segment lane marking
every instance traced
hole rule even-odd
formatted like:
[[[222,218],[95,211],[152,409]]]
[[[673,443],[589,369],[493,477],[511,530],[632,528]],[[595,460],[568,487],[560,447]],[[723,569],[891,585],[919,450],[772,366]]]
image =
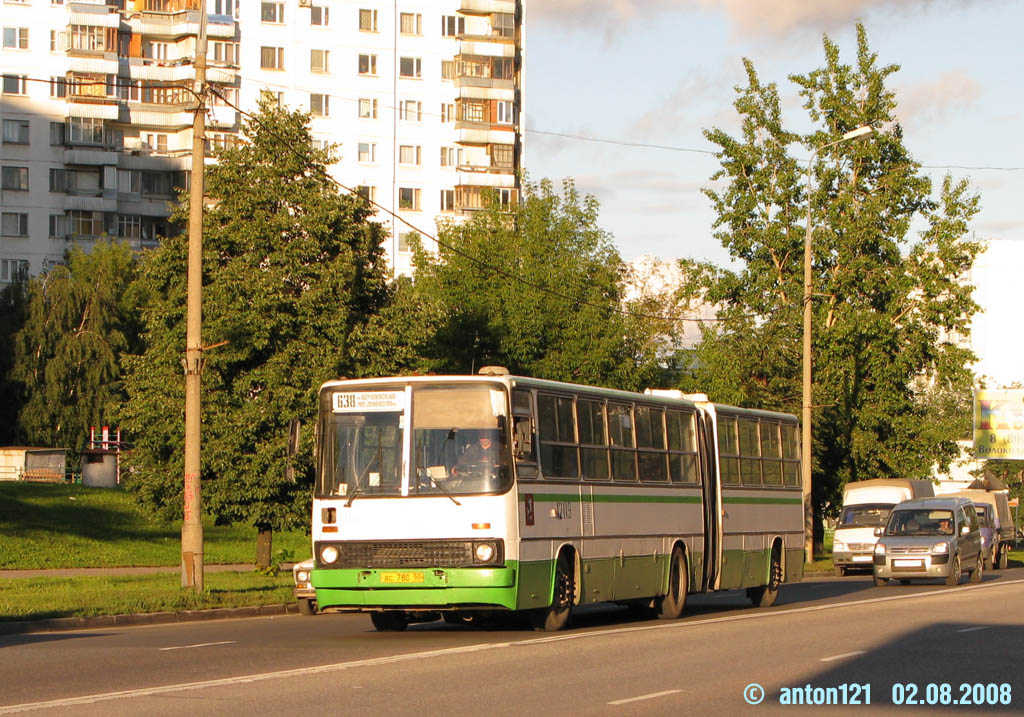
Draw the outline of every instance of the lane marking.
[[[0,715],[18,712],[81,705],[113,700],[227,686],[278,679],[315,675],[364,667],[371,667],[513,647],[533,645],[654,630],[670,630],[712,624],[758,619],[768,619],[798,614],[894,601],[940,597],[973,590],[984,590],[1023,584],[1024,579],[1019,579],[948,588],[940,591],[906,594],[766,612],[754,612],[746,614],[634,627],[616,628],[575,634],[497,643],[488,643],[405,654],[241,676],[104,693],[46,701],[0,706]]]
[[[635,697],[622,699],[613,701],[606,703],[609,705],[620,705],[645,700],[652,699],[678,693],[683,691],[675,688],[674,690],[668,690]]]
[[[234,644],[237,642],[232,640],[230,641],[226,641],[203,643],[189,645],[165,647],[159,649],[159,651],[165,651],[196,648],[219,645]]]
[[[978,626],[974,627],[957,630],[958,633],[964,633],[976,631],[981,630],[987,629],[991,626]]]
[[[866,651],[860,650],[820,659],[820,662],[830,662],[840,660],[845,658],[850,657],[866,654]]]

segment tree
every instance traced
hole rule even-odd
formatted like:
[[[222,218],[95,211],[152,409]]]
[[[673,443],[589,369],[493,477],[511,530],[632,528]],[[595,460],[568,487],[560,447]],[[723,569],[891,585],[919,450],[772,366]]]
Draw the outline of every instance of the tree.
[[[947,396],[969,397],[971,353],[949,337],[967,333],[975,305],[970,297],[972,287],[963,282],[980,246],[963,238],[979,203],[965,182],[946,177],[934,199],[931,184],[904,146],[902,129],[895,121],[896,96],[885,84],[898,66],[880,65],[859,25],[857,63],[852,66],[840,63],[838,46],[824,37],[825,67],[789,78],[798,85],[814,130],[803,137],[785,129],[776,84],[761,84],[750,60],[745,61],[747,86],[739,89],[735,106],[743,121],[738,139],[717,128],[705,133],[720,149],[721,168],[712,178],[725,181],[725,189],[705,191],[717,211],[716,235],[742,267],[727,271],[704,267],[700,286],[709,301],[722,305],[720,325],[705,332],[691,389],[707,390],[714,399],[798,413],[801,404],[802,260],[808,201],[813,219],[813,322],[814,390],[813,501],[818,539],[822,516],[837,509],[845,482],[874,477],[917,477],[930,475],[933,462],[948,466],[963,427]],[[802,143],[805,153],[822,148],[813,167],[813,191],[810,196],[799,164],[790,151]],[[831,143],[860,125],[871,125],[877,132],[867,141]],[[913,238],[910,228],[915,220],[926,228]]]
[[[0,290],[0,445],[10,445],[25,441],[19,438],[17,417],[22,401],[22,385],[10,375],[15,359],[14,355],[15,337],[24,325],[27,306],[27,278],[19,275]]]
[[[558,193],[548,180],[525,184],[523,203],[502,207],[494,201],[464,224],[441,226],[437,256],[421,250],[416,255],[415,297],[437,323],[431,337],[421,349],[432,371],[470,373],[487,364],[503,365],[514,373],[559,380],[636,389],[648,385],[655,371],[653,332],[646,321],[623,313],[622,263],[607,234],[596,225],[598,205],[594,197],[581,197],[569,180]]]
[[[205,370],[203,375],[202,508],[220,524],[246,522],[258,528],[257,565],[270,566],[272,530],[308,524],[312,432],[317,390],[323,381],[354,373],[364,362],[358,352],[368,323],[388,299],[380,225],[369,221],[372,210],[359,198],[342,195],[326,174],[331,151],[311,149],[307,114],[284,111],[264,97],[257,114],[244,122],[245,143],[222,154],[218,164],[207,169],[207,205],[203,228]],[[128,485],[143,502],[171,517],[181,516],[184,430],[181,360],[184,352],[187,242],[184,236],[168,237],[141,262],[139,282],[152,299],[144,309],[146,351],[129,359],[128,400],[124,416],[135,442]],[[296,421],[304,427],[296,456],[289,455],[289,434]],[[179,222],[189,215],[187,199],[174,213]]]
[[[18,417],[20,431],[27,442],[42,446],[69,447],[75,454],[85,447],[90,427],[111,421],[123,396],[120,360],[122,354],[135,348],[139,331],[136,296],[130,285],[134,271],[134,255],[127,244],[101,241],[89,253],[74,245],[67,255],[67,265],[58,265],[29,282],[25,322],[14,338],[14,365],[9,376],[22,387],[23,400]]]

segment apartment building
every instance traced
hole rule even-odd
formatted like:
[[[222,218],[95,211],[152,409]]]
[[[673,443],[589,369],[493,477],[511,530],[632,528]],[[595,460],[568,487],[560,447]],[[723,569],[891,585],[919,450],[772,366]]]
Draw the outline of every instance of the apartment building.
[[[281,0],[206,0],[209,79],[224,99],[214,98],[206,119],[208,161],[239,139],[240,109],[253,111],[261,92],[270,92],[282,105],[311,112],[313,143],[338,145],[331,171],[339,183],[381,205],[377,218],[389,228],[388,255],[395,273],[411,271],[408,236],[414,227],[434,235],[438,221],[458,221],[481,207],[488,188],[504,203],[518,202],[523,113],[523,0]],[[120,237],[139,247],[153,246],[160,236],[178,230],[167,222],[175,189],[186,184],[192,141],[192,83],[202,0],[3,0],[0,115],[3,124],[0,195],[0,283],[24,272],[35,274],[62,260],[70,241],[88,246],[102,236]]]

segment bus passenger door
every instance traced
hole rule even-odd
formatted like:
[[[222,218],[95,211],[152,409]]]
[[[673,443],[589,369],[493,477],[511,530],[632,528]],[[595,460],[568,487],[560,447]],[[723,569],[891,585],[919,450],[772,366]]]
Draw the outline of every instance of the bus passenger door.
[[[702,585],[703,590],[714,590],[717,586],[721,563],[721,539],[722,521],[716,457],[717,453],[717,445],[714,430],[714,413],[703,410],[697,412],[698,423],[699,459],[701,473],[704,523],[704,551]]]

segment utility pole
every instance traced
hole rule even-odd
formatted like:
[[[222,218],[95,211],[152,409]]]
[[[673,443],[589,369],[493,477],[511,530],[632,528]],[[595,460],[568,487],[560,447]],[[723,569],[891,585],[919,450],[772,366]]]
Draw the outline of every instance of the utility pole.
[[[194,114],[190,193],[187,281],[186,351],[184,360],[185,388],[184,516],[181,535],[182,565],[181,586],[200,593],[204,588],[204,564],[203,531],[201,516],[200,450],[201,442],[201,375],[203,367],[201,327],[202,261],[202,236],[204,185],[207,24],[206,0],[200,0],[200,15],[194,68],[196,109]]]

